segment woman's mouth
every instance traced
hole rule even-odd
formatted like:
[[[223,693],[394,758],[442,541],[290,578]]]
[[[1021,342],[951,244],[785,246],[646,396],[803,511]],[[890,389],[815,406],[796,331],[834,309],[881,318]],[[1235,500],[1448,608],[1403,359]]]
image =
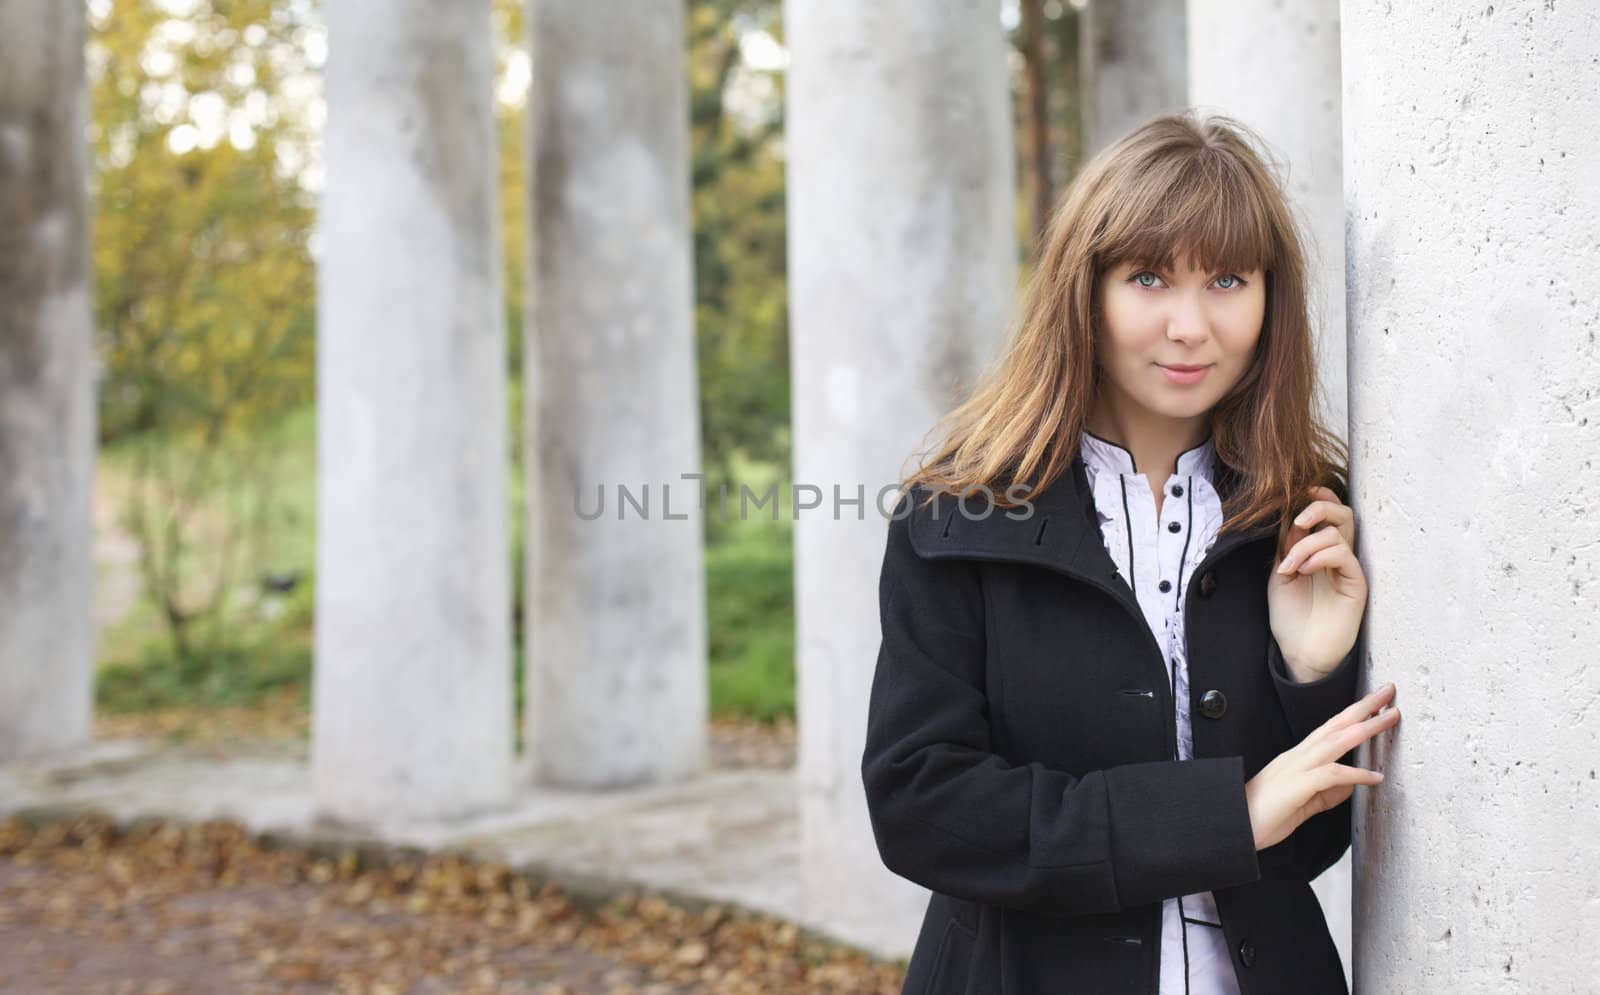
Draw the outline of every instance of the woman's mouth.
[[[1162,370],[1169,382],[1187,385],[1198,383],[1204,378],[1213,364],[1199,365],[1169,365],[1157,363],[1158,367]]]

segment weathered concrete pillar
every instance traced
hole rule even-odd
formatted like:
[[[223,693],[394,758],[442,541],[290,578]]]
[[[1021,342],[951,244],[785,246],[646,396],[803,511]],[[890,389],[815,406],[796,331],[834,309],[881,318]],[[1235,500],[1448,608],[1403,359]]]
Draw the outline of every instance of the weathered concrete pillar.
[[[1286,4],[1278,0],[1188,0],[1188,58],[1189,100],[1199,111],[1226,113],[1258,133],[1269,145],[1275,164],[1307,240],[1308,286],[1321,389],[1318,402],[1322,421],[1343,438],[1346,434],[1346,349],[1344,293],[1344,212],[1341,167],[1339,0]],[[1348,854],[1313,883],[1349,976],[1351,965],[1351,858]]]
[[[684,778],[704,769],[706,749],[707,681],[701,492],[695,479],[701,468],[694,328],[684,4],[591,4],[569,0],[539,0],[528,8],[533,75],[529,113],[531,239],[525,385],[528,485],[526,634],[527,762],[536,780],[604,787]]]
[[[1261,134],[1278,158],[1281,177],[1308,238],[1309,287],[1322,393],[1319,402],[1325,423],[1342,437],[1346,430],[1346,341],[1344,331],[1344,217],[1341,164],[1339,0],[1320,0],[1291,4],[1275,0],[1188,0],[1188,97],[1192,106],[1229,114]]]
[[[821,507],[799,512],[795,535],[802,832],[809,914],[840,935],[882,943],[911,942],[927,893],[885,870],[871,836],[860,771],[871,677],[879,643],[877,584],[893,493],[877,508],[878,489],[893,485],[939,416],[959,401],[1002,337],[1015,295],[1017,242],[1006,52],[997,6],[987,0],[948,0],[932,18],[916,0],[863,4],[850,0],[809,0],[785,6],[785,33],[792,55],[787,87],[788,191],[794,482],[819,489]]]
[[[1090,0],[1083,11],[1080,29],[1080,67],[1084,98],[1084,155],[1092,156],[1153,115],[1183,109],[1187,99],[1187,47],[1185,0]]]
[[[92,503],[95,431],[92,301],[87,188],[84,6],[50,0],[0,0],[0,760],[80,745],[89,739],[93,712]]]
[[[1600,739],[1600,674],[1592,639],[1600,608],[1600,555],[1592,514],[1600,487],[1600,199],[1595,182],[1600,145],[1600,13],[1591,5],[1516,1],[1464,9],[1449,0],[1417,0],[1404,4],[1345,4],[1342,24],[1354,499],[1365,514],[1358,544],[1373,587],[1367,622],[1371,681],[1396,680],[1403,722],[1363,754],[1389,776],[1382,786],[1358,790],[1355,847],[1355,986],[1364,992],[1588,991],[1600,974],[1600,850],[1593,844],[1600,811],[1595,742]]]
[[[418,0],[336,0],[328,5],[326,187],[320,216],[318,390],[318,565],[312,766],[317,806],[324,814],[357,820],[445,817],[497,805],[510,797],[513,742],[503,270],[498,231],[497,136],[493,117],[490,4],[486,1],[438,5]]]

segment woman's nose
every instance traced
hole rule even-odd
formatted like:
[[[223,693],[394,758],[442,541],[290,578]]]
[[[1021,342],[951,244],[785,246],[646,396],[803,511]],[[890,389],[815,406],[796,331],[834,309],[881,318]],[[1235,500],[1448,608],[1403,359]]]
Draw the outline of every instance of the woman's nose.
[[[1181,292],[1172,296],[1172,310],[1169,315],[1167,332],[1170,338],[1186,341],[1201,339],[1209,335],[1209,319],[1202,302],[1197,294]]]

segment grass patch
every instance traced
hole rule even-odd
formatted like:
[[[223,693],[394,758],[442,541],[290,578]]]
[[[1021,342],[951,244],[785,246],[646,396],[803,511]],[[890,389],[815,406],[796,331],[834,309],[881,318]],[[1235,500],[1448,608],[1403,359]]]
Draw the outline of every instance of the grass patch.
[[[795,714],[792,555],[789,546],[762,539],[741,538],[707,551],[707,583],[710,669],[709,674],[710,709],[713,715],[735,715],[769,721]]]
[[[780,495],[787,495],[790,484],[787,466],[735,457],[731,462],[726,519],[720,513],[720,497],[715,484],[708,481],[706,570],[710,709],[713,716],[744,717],[768,722],[795,715],[795,684],[792,516],[787,499],[781,501],[776,522],[771,518],[771,504],[760,510],[753,508],[741,519],[739,501],[741,485],[760,497],[775,485]]]
[[[168,708],[247,706],[284,687],[310,688],[315,551],[315,408],[306,406],[250,433],[237,432],[210,450],[187,520],[188,540],[176,563],[183,579],[180,602],[191,610],[204,603],[225,573],[230,579],[218,616],[198,621],[208,651],[186,661],[176,653],[160,607],[146,590],[136,562],[98,563],[97,580],[103,597],[128,600],[120,617],[97,633],[97,706],[111,715]],[[169,462],[178,476],[201,464],[202,449],[181,435],[158,434],[123,440],[100,450],[96,472],[98,527],[125,529],[121,522],[141,485],[160,522],[172,500],[141,475],[140,462],[155,457]],[[299,577],[287,593],[270,592],[262,581],[268,575]],[[223,537],[232,535],[239,543],[231,570],[223,570]]]
[[[148,647],[144,658],[109,664],[100,669],[97,680],[97,695],[100,706],[111,715],[181,706],[209,708],[253,705],[269,693],[288,687],[303,690],[309,687],[312,655],[309,646],[296,641],[265,640],[257,644],[228,644],[207,658],[207,666],[197,672],[183,666],[174,655],[158,646]]]

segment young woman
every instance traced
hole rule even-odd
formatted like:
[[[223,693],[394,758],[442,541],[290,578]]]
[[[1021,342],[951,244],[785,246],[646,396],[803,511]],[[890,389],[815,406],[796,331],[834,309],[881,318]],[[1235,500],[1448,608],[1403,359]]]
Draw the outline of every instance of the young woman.
[[[943,442],[908,480],[890,524],[880,583],[882,642],[872,686],[862,775],[876,844],[889,869],[932,890],[903,990],[914,995],[1056,995],[1060,993],[1346,993],[1343,968],[1310,883],[1348,848],[1353,786],[1378,784],[1383,775],[1351,765],[1357,745],[1399,721],[1391,684],[1357,700],[1359,631],[1368,588],[1356,556],[1343,445],[1312,414],[1316,383],[1301,242],[1283,194],[1241,125],[1174,114],[1150,121],[1086,165],[1058,204],[1008,346],[966,402],[945,417]]]

